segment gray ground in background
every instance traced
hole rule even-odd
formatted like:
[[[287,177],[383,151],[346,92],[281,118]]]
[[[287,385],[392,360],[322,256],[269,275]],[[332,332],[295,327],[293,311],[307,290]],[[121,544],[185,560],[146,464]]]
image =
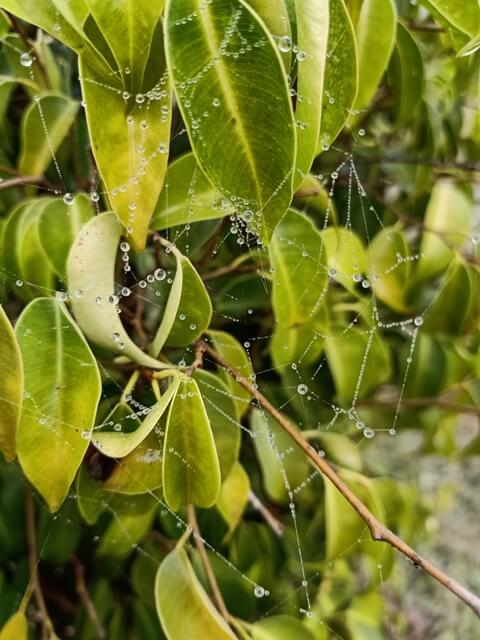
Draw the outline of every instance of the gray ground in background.
[[[445,457],[417,454],[419,441],[418,434],[412,431],[396,434],[394,442],[380,437],[369,452],[373,468],[383,471],[387,475],[414,485],[426,499],[443,507],[427,521],[428,537],[415,544],[418,551],[461,583],[476,593],[480,594],[480,459],[477,455],[459,462]],[[408,631],[397,631],[395,623],[389,633],[392,640],[475,640],[480,638],[480,622],[473,612],[448,591],[442,587],[429,576],[400,561],[400,569],[392,580],[392,584],[402,585],[395,594],[390,594],[390,584],[385,589],[385,594],[390,602],[387,618],[406,617],[409,625]],[[476,429],[475,424],[463,425],[463,436],[469,437]]]

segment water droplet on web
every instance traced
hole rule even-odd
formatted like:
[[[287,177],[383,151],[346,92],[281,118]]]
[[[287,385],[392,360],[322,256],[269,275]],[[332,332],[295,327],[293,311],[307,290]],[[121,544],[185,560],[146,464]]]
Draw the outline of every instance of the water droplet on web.
[[[91,201],[96,203],[97,202],[99,201],[100,197],[98,193],[99,192],[93,191],[90,192],[90,197]]]
[[[262,587],[258,585],[254,587],[254,593],[255,597],[259,598],[263,598],[265,595],[265,589]]]
[[[118,296],[114,294],[113,294],[109,296],[108,300],[110,304],[118,304],[119,300]]]
[[[33,63],[33,59],[30,55],[29,53],[25,52],[20,55],[20,64],[24,67],[31,67]]]
[[[365,278],[362,282],[362,287],[366,289],[370,287],[370,282],[366,279]]]
[[[162,154],[163,154],[167,153],[168,149],[168,146],[164,143],[160,143],[158,146],[158,152]]]
[[[330,270],[329,268],[328,274],[330,278],[334,278],[335,277],[337,272],[336,271],[335,269],[331,268]]]
[[[153,283],[155,279],[153,275],[152,274],[148,274],[146,280],[147,278],[147,282],[151,284],[152,283]]]
[[[375,431],[372,429],[368,427],[366,427],[363,431],[363,433],[364,437],[370,439],[374,437],[375,435]]]
[[[63,198],[64,203],[68,205],[69,206],[73,204],[74,202],[74,196],[70,193],[66,193]]]
[[[117,432],[120,432],[122,429],[122,425],[120,423],[116,423],[113,427],[113,430]]]
[[[415,326],[419,327],[423,325],[424,321],[424,320],[421,316],[417,316],[414,320],[414,322]]]
[[[148,283],[144,280],[140,280],[138,283],[139,287],[142,288],[146,288],[147,284]]]
[[[287,36],[282,36],[279,41],[278,46],[279,50],[284,53],[291,51],[292,47],[292,41],[290,37],[286,35]]]
[[[305,52],[300,50],[299,50],[296,55],[296,59],[300,62],[306,59],[307,56]]]
[[[214,98],[212,101],[212,105],[217,108],[218,107],[219,107],[221,103],[219,99],[218,98]]]
[[[357,273],[353,275],[353,278],[354,282],[358,283],[362,281],[362,276],[359,274]]]
[[[154,272],[154,277],[157,281],[161,281],[165,279],[166,275],[166,273],[163,269],[159,268],[157,268]]]
[[[22,280],[18,279],[16,282],[16,286],[18,287],[22,287],[24,283],[23,282]]]
[[[121,292],[122,296],[126,297],[130,296],[132,292],[131,291],[128,287],[123,287],[121,290]]]
[[[308,386],[304,384],[299,384],[297,387],[297,392],[301,395],[306,395],[308,392]]]
[[[122,242],[120,245],[120,249],[124,252],[128,252],[130,249],[130,245],[127,243],[129,242]]]
[[[365,135],[365,131],[362,127],[358,132],[359,136],[363,136]]]
[[[120,334],[118,332],[114,332],[112,335],[112,339],[114,342],[118,342],[120,339]]]

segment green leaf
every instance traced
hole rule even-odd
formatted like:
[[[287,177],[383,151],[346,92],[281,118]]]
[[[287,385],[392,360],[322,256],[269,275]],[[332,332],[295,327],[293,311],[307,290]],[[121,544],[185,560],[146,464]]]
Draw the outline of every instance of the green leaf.
[[[444,179],[436,182],[432,190],[426,211],[424,221],[425,229],[423,233],[420,248],[421,258],[415,272],[415,278],[422,280],[437,275],[448,267],[454,257],[454,248],[460,248],[470,236],[473,214],[473,208],[472,201],[458,185],[448,179]]]
[[[174,510],[178,510],[181,506],[192,504],[202,507],[211,507],[216,501],[220,488],[220,468],[213,435],[197,383],[192,379],[186,376],[181,380],[168,414],[164,448],[163,482],[165,501]]]
[[[457,57],[466,57],[472,55],[477,52],[480,48],[480,32],[466,43],[457,53]]]
[[[89,198],[84,194],[77,194],[74,199],[72,204],[68,204],[62,199],[50,200],[43,209],[39,221],[39,233],[42,246],[52,266],[59,277],[64,280],[66,276],[68,254],[73,243],[82,228],[93,216],[92,206]]]
[[[287,326],[305,323],[313,319],[321,307],[326,291],[328,280],[324,249],[321,235],[310,218],[299,212],[290,209],[275,231],[269,250],[271,264],[274,269],[272,302],[277,322]]]
[[[199,0],[166,0],[166,41],[167,57],[182,115],[187,127],[192,146],[201,167],[211,182],[246,220],[251,230],[268,242],[277,223],[281,220],[291,201],[295,142],[295,131],[289,92],[279,52],[263,24],[242,0],[220,0],[199,10]]]
[[[104,422],[101,429],[95,431],[92,437],[92,442],[104,455],[114,458],[123,458],[131,453],[147,438],[159,421],[177,392],[179,381],[178,377],[172,372],[173,380],[158,401],[149,409],[143,422],[134,430],[129,429],[130,425],[135,426],[135,422],[129,419],[125,429],[123,429],[126,416],[118,415],[119,408],[117,407],[111,412]],[[116,425],[121,424],[122,428],[117,431]]]
[[[477,268],[455,260],[446,273],[441,285],[427,311],[425,315],[424,329],[429,332],[438,332],[456,335],[472,329],[479,316],[480,274]]]
[[[212,431],[219,460],[222,480],[226,479],[238,458],[241,441],[241,426],[237,419],[235,402],[230,393],[229,389],[219,376],[207,371],[197,369],[193,376],[198,385]]]
[[[18,225],[16,237],[16,251],[19,269],[18,273],[26,284],[26,288],[32,297],[42,294],[50,294],[53,286],[54,275],[50,261],[41,243],[39,229],[39,225],[42,213],[50,200],[43,198],[38,200],[24,211]]]
[[[267,494],[277,502],[285,504],[288,500],[288,491],[300,485],[308,475],[309,465],[306,455],[279,426],[274,419],[262,411],[254,409],[251,414],[251,428],[255,435],[253,441],[262,472],[264,488]]]
[[[334,380],[337,395],[341,404],[346,405],[352,402],[356,397],[360,398],[365,396],[373,389],[386,381],[390,378],[392,367],[390,352],[375,330],[349,329],[347,333],[342,327],[332,331],[325,343],[325,350],[328,360],[328,364]]]
[[[94,358],[87,344],[62,303],[50,298],[38,298],[29,304],[20,317],[16,326],[16,333],[22,356],[25,375],[25,391],[20,422],[17,433],[17,451],[20,463],[25,474],[46,501],[51,511],[58,510],[66,496],[87,448],[101,391],[100,375]]]
[[[81,229],[71,249],[67,263],[67,275],[69,290],[72,296],[72,308],[76,319],[88,339],[111,352],[128,357],[139,364],[157,369],[163,368],[167,366],[146,354],[130,339],[121,322],[115,303],[110,302],[116,294],[114,277],[116,256],[121,236],[121,228],[113,213],[107,212],[92,219]]]
[[[353,107],[357,112],[366,109],[374,96],[378,86],[387,67],[395,44],[397,11],[393,0],[364,0],[361,6],[359,17],[355,27],[355,31],[358,48],[358,64],[359,68],[358,89]]]
[[[147,534],[151,527],[158,508],[158,504],[150,498],[148,505],[138,513],[115,513],[115,516],[102,536],[98,551],[99,556],[123,557],[129,555],[136,546]]]
[[[373,288],[377,297],[396,311],[403,313],[408,312],[409,306],[407,299],[408,288],[413,264],[408,260],[409,250],[404,234],[393,227],[389,227],[381,230],[373,239],[368,248],[368,271],[369,281]]]
[[[316,154],[320,131],[328,36],[329,32],[329,0],[295,0],[296,16],[297,40],[298,51],[296,55],[298,66],[297,89],[297,102],[295,114],[297,129],[297,150],[294,183],[294,192],[309,172]]]
[[[321,125],[318,152],[324,150],[333,143],[347,121],[357,92],[358,76],[357,50],[353,26],[343,0],[330,0],[329,7],[329,21],[328,48],[325,71]]]
[[[8,619],[6,623],[0,631],[0,640],[28,640],[28,626],[26,617],[24,612],[19,611]]]
[[[288,9],[285,0],[246,0],[247,4],[254,10],[265,24],[272,36],[280,51],[286,74],[290,72],[292,53],[292,34]]]
[[[92,16],[110,48],[120,71],[125,89],[131,93],[138,93],[142,91],[144,75],[148,61],[148,55],[154,42],[154,35],[163,10],[164,0],[151,0],[147,2],[140,2],[134,0],[85,0]]]
[[[334,279],[347,289],[353,290],[357,284],[354,278],[364,272],[367,266],[367,256],[361,240],[358,235],[348,229],[337,227],[329,227],[320,233],[326,253],[327,264],[330,272],[335,274]]]
[[[160,27],[154,40],[141,89],[134,95],[122,84],[96,72],[87,59],[80,58],[80,75],[88,126],[93,152],[112,207],[127,231],[134,247],[139,250],[144,249],[148,228],[162,187],[167,165],[172,105],[170,87],[165,65]]]
[[[79,106],[78,102],[61,95],[49,94],[43,94],[35,99],[23,114],[21,134],[22,145],[18,168],[23,175],[40,176],[44,173],[54,159],[53,155],[65,138],[74,121]]]
[[[23,394],[23,371],[21,355],[15,334],[11,326],[8,318],[2,306],[0,306],[0,361],[2,365],[2,370],[0,378],[0,449],[9,463],[16,457],[16,433],[20,417],[20,412]]]
[[[243,513],[248,502],[250,487],[249,477],[240,463],[236,461],[229,474],[224,481],[221,487],[216,506],[228,526],[228,532],[225,539],[228,540],[242,519]]]
[[[6,221],[3,231],[2,261],[5,272],[11,283],[15,282],[15,286],[11,288],[17,296],[24,300],[30,300],[30,290],[23,286],[23,281],[16,281],[21,272],[21,268],[17,251],[18,247],[19,231],[23,218],[27,213],[31,209],[38,206],[38,200],[27,200],[22,201],[13,208]],[[18,286],[21,282],[21,287]]]
[[[189,638],[208,638],[208,640],[234,640],[235,636],[210,600],[195,574],[184,549],[176,547],[162,562],[157,573],[155,583],[155,595],[156,607],[163,629],[169,640],[185,640]]]
[[[208,333],[213,343],[215,350],[244,377],[248,380],[254,382],[254,375],[251,363],[245,350],[235,337],[223,331],[211,330]],[[225,371],[220,368],[218,373],[229,389],[237,408],[237,415],[239,419],[245,414],[248,409],[251,397],[249,393]]]
[[[418,46],[415,40],[408,30],[400,22],[397,26],[396,46],[391,60],[392,86],[395,98],[395,107],[399,122],[409,122],[415,117],[417,108],[422,98],[424,81],[423,60]]]
[[[431,10],[435,16],[444,24],[448,27],[452,27],[472,37],[477,36],[480,24],[480,7],[477,0],[461,0],[461,3],[457,0],[421,0],[421,3]]]
[[[160,230],[184,224],[189,224],[205,220],[216,219],[233,214],[234,210],[214,187],[210,183],[201,170],[193,153],[188,153],[175,160],[168,168],[163,188],[161,193],[150,225],[152,229]]]
[[[292,616],[284,615],[273,615],[265,618],[259,622],[255,623],[252,628],[252,636],[253,640],[293,640],[315,640],[316,636],[306,628],[300,620]]]

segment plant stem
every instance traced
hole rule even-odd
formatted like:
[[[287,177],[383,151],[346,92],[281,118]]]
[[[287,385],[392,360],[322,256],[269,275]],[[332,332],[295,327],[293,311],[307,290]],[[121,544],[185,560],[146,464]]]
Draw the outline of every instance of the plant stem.
[[[88,616],[96,632],[97,636],[100,640],[106,637],[106,632],[99,618],[97,611],[86,586],[85,577],[85,569],[77,557],[73,554],[72,561],[75,573],[76,590],[78,595],[84,606]]]
[[[28,486],[26,494],[26,528],[28,551],[30,570],[30,580],[34,591],[38,609],[41,615],[43,632],[42,636],[48,640],[56,637],[55,631],[47,610],[38,575],[38,561],[36,537],[35,512],[32,491]]]
[[[282,537],[284,532],[285,528],[283,523],[279,521],[259,499],[253,491],[250,491],[248,497],[250,503],[255,510],[259,513],[271,528],[277,536]]]
[[[410,560],[415,567],[422,569],[465,603],[480,617],[480,598],[461,585],[420,555],[376,518],[373,514],[349,488],[343,481],[325,458],[320,456],[314,447],[310,445],[292,423],[272,405],[266,397],[251,385],[247,379],[206,343],[202,341],[204,353],[208,354],[215,363],[221,367],[257,400],[258,404],[274,418],[279,425],[305,453],[319,472],[329,480],[350,504],[367,525],[374,541],[386,542],[399,551]]]
[[[192,530],[194,539],[208,580],[211,588],[214,601],[218,610],[224,619],[229,623],[231,622],[231,616],[227,609],[210,562],[208,556],[201,533],[199,529],[194,506],[189,504],[187,510],[189,524]]]

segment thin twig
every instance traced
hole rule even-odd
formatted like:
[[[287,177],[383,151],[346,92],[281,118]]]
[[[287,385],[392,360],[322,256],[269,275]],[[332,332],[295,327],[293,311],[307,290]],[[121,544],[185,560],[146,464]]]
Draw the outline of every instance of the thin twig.
[[[220,366],[257,400],[258,404],[274,418],[279,425],[306,454],[315,467],[327,478],[344,497],[368,526],[373,540],[386,542],[399,551],[410,560],[415,567],[422,569],[441,584],[453,593],[466,604],[480,617],[480,598],[464,587],[424,558],[378,520],[373,514],[350,489],[343,481],[325,458],[320,456],[314,447],[309,444],[291,422],[272,405],[265,396],[252,386],[246,378],[206,343],[202,341],[205,353],[209,355],[216,364]]]
[[[40,184],[45,182],[43,176],[18,176],[7,180],[0,182],[0,191],[6,190],[12,188],[19,186],[31,184]]]
[[[186,371],[187,376],[191,377],[197,369],[201,367],[203,363],[203,355],[204,351],[201,343],[197,343],[195,350],[195,358],[193,362]]]
[[[194,506],[189,504],[187,509],[188,515],[188,521],[193,533],[194,538],[202,563],[210,585],[215,603],[217,608],[224,619],[229,622],[231,617],[227,609],[217,582],[215,575],[211,566],[201,533],[199,529]]]
[[[48,613],[38,575],[38,561],[36,535],[35,512],[32,492],[30,488],[27,488],[26,497],[26,531],[30,571],[30,580],[33,586],[38,609],[41,616],[43,633],[42,631],[42,636],[48,640],[56,637],[54,627]]]
[[[260,500],[253,491],[250,491],[248,497],[249,501],[252,506],[263,518],[271,528],[277,536],[282,537],[285,529],[285,525],[276,518],[269,510]]]
[[[85,571],[84,567],[79,560],[76,555],[72,555],[72,560],[75,576],[76,591],[82,603],[99,639],[102,639],[106,637],[106,632],[100,620],[96,609],[86,585],[85,578]]]

